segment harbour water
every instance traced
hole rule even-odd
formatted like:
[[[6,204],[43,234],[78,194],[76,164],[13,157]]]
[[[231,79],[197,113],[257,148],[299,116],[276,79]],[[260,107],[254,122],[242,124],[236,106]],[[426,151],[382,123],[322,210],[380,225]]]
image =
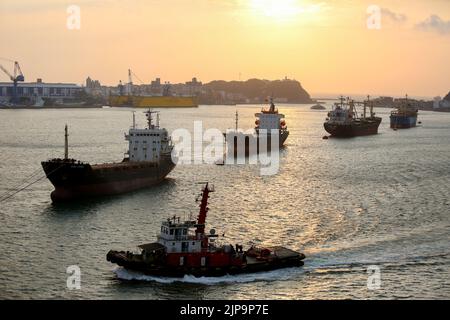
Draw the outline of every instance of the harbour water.
[[[323,123],[327,111],[310,111],[310,105],[278,105],[280,112],[285,114],[290,135],[282,152],[279,173],[272,176],[261,176],[257,165],[219,166],[211,164],[177,166],[165,182],[156,187],[124,195],[55,206],[50,201],[51,184],[44,178],[0,205],[0,299],[186,299],[363,299],[450,298],[450,113],[420,112],[421,125],[413,129],[393,131],[389,127],[389,109],[375,110],[383,118],[378,135],[348,139],[324,139]],[[119,269],[107,262],[105,257],[109,249],[133,249],[139,244],[154,241],[162,220],[170,216],[196,214],[198,209],[194,199],[200,190],[199,181],[209,181],[217,187],[210,200],[209,225],[225,235],[224,241],[283,245],[304,252],[307,256],[304,268],[280,270],[265,273],[217,278],[193,278],[173,279],[149,277]],[[64,124],[70,124],[70,157],[93,163],[120,161],[127,146],[123,138],[131,123],[131,109],[0,110],[0,193],[10,192],[35,172],[40,172],[40,161],[63,155]],[[254,127],[254,114],[261,106],[201,106],[195,109],[161,109],[161,124],[171,132],[179,127],[193,131],[193,121],[203,121],[203,128],[233,129],[235,110],[239,111],[239,127],[246,128]],[[81,290],[67,290],[67,266],[78,265],[81,270]],[[368,289],[368,268],[378,268],[381,281],[379,289]],[[143,110],[137,110],[139,125],[144,126]]]

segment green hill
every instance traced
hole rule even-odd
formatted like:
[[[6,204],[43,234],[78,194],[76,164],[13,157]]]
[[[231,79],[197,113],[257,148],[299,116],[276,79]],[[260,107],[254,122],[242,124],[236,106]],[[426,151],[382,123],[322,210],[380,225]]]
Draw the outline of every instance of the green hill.
[[[269,96],[273,96],[276,100],[291,103],[312,103],[311,97],[301,85],[299,81],[289,79],[272,81],[268,80],[252,79],[245,81],[228,81],[218,80],[202,85],[207,91],[216,96],[220,93],[225,102],[228,100],[232,100],[231,102],[246,103],[244,102],[259,103],[264,102]]]

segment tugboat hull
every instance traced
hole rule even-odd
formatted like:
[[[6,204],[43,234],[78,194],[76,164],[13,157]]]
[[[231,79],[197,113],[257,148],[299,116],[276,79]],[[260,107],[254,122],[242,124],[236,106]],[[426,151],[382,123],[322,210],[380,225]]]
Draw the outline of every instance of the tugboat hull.
[[[304,265],[303,259],[305,259],[304,255],[283,247],[269,248],[273,251],[275,258],[262,259],[248,256],[245,258],[246,263],[239,265],[233,265],[233,263],[228,263],[223,265],[199,266],[186,266],[170,265],[166,262],[153,263],[149,263],[144,260],[141,255],[131,254],[130,252],[118,251],[110,251],[107,255],[107,260],[129,270],[137,271],[150,276],[181,277],[187,275],[191,275],[197,277],[218,277],[226,275],[233,275],[275,270],[285,268],[296,267],[300,267]],[[234,257],[230,256],[226,258],[232,261]],[[185,254],[184,257],[188,258],[189,254]]]
[[[333,136],[338,137],[351,137],[360,136],[373,135],[378,133],[378,129],[381,122],[381,118],[377,118],[373,120],[362,121],[345,124],[338,124],[326,122],[324,125],[325,130]]]

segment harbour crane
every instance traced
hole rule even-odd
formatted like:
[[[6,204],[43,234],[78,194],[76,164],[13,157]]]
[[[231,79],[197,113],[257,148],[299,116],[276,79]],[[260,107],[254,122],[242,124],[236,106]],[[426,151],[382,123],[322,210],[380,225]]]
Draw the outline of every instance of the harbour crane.
[[[145,84],[144,83],[131,69],[128,69],[128,95],[132,95],[133,93],[133,77],[137,79],[141,84]]]
[[[19,63],[16,61],[7,60],[13,62],[14,62],[14,70],[13,75],[4,67],[0,64],[0,68],[4,73],[8,75],[11,81],[13,81],[12,99],[12,103],[17,104],[18,102],[18,95],[17,90],[18,82],[24,82],[24,76],[21,70]]]

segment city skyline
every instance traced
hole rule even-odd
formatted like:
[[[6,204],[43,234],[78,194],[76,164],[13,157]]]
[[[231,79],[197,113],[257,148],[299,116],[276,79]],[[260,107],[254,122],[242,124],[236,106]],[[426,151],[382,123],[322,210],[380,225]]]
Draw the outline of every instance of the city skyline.
[[[127,81],[127,71],[130,67],[145,84],[158,77],[173,83],[184,83],[194,77],[205,83],[214,80],[281,79],[285,77],[298,80],[311,95],[346,93],[401,96],[406,93],[421,97],[443,96],[448,92],[450,67],[447,61],[450,54],[450,2],[442,0],[423,1],[376,1],[381,11],[380,29],[368,28],[368,19],[373,15],[369,9],[371,2],[366,1],[248,0],[139,1],[78,1],[80,12],[80,29],[69,29],[67,23],[74,11],[68,11],[71,2],[48,0],[37,3],[26,0],[19,2],[4,0],[0,5],[2,36],[1,56],[20,62],[27,82],[32,82],[39,78],[46,82],[66,82],[83,83],[88,76],[110,87]],[[6,26],[13,24],[15,31],[9,33]],[[2,73],[0,82],[7,82],[8,78]],[[7,68],[11,68],[8,61],[0,61]]]

